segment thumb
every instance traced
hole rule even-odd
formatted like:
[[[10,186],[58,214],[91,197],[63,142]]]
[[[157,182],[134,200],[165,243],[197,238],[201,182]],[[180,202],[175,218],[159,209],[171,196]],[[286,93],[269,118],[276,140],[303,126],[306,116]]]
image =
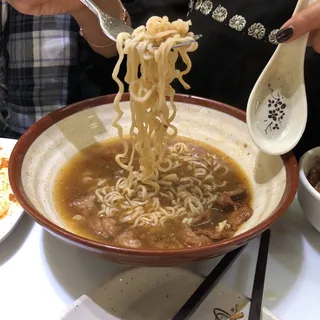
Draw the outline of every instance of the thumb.
[[[286,42],[293,41],[305,34],[320,28],[320,1],[317,1],[304,10],[298,13],[291,18],[283,25],[279,31],[276,36],[278,42],[281,43]]]

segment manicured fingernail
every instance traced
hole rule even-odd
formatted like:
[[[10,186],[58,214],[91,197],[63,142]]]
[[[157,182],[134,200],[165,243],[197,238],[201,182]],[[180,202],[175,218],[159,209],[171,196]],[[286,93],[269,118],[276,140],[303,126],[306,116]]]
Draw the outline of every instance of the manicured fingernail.
[[[281,30],[276,34],[276,38],[279,43],[282,43],[287,41],[293,36],[294,32],[293,28],[291,27],[287,27]]]

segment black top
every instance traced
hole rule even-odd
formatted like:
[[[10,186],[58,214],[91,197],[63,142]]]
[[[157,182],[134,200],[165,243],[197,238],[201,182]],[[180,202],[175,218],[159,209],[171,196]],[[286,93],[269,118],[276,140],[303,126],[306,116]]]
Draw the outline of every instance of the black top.
[[[217,1],[207,0],[198,1],[180,0],[122,0],[131,16],[134,27],[145,23],[148,18],[154,15],[162,16],[166,15],[171,19],[181,18],[186,19],[189,10],[188,18],[193,22],[192,30],[195,34],[202,33],[204,38],[199,41],[199,49],[191,57],[193,64],[192,72],[185,78],[192,88],[187,93],[209,98],[230,104],[245,110],[249,95],[259,75],[267,63],[276,48],[274,33],[291,16],[296,4],[296,0],[269,1],[265,0],[221,0]],[[317,132],[320,119],[320,109],[317,89],[320,71],[320,58],[312,49],[308,49],[305,68],[307,92],[309,107],[309,115],[307,129],[301,141],[295,151],[298,157],[307,150],[320,144],[320,136]],[[106,65],[105,71],[109,73],[114,64],[100,58],[96,69],[101,71],[101,63]],[[105,87],[98,93],[109,93],[111,88],[104,78]],[[177,92],[185,92],[181,87],[177,87]],[[103,76],[110,78],[110,74]]]

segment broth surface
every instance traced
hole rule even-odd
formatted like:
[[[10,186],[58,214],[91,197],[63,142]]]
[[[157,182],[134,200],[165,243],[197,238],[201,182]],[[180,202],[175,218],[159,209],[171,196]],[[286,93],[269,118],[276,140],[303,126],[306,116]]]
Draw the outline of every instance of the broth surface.
[[[184,142],[191,150],[195,158],[208,153],[215,156],[229,170],[227,174],[223,176],[223,180],[228,181],[228,185],[219,187],[214,191],[216,198],[214,205],[205,208],[203,218],[195,225],[186,225],[181,218],[175,218],[168,221],[162,226],[155,226],[149,225],[134,227],[128,223],[124,223],[117,220],[117,216],[110,218],[98,213],[101,209],[101,205],[97,200],[95,193],[97,186],[107,181],[108,185],[114,185],[119,178],[126,176],[127,172],[119,167],[115,160],[116,154],[121,153],[123,147],[118,138],[110,139],[106,141],[92,145],[81,151],[68,161],[58,174],[54,185],[54,200],[57,211],[67,226],[75,233],[87,238],[114,246],[145,249],[175,249],[208,245],[221,240],[232,237],[242,224],[250,218],[252,214],[251,202],[252,196],[250,187],[246,176],[239,166],[230,158],[220,151],[210,145],[186,137],[178,137],[171,143]],[[181,166],[170,171],[170,173],[176,173],[180,179],[188,175],[188,162],[184,162]],[[161,205],[169,205],[167,198],[159,196]],[[217,174],[215,178],[218,183],[222,182]]]

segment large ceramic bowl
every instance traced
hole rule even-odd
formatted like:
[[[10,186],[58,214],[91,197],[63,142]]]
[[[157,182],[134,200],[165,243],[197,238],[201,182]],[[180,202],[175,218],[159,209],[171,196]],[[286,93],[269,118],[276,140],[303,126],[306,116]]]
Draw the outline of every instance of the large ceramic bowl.
[[[108,259],[118,262],[137,265],[173,265],[193,260],[204,260],[231,251],[259,235],[281,216],[293,200],[298,184],[298,168],[295,158],[291,153],[283,156],[269,156],[260,152],[250,138],[245,121],[245,113],[232,107],[206,99],[180,95],[175,96],[178,110],[175,122],[180,134],[212,144],[237,161],[246,172],[252,185],[254,214],[250,220],[244,224],[234,237],[206,247],[164,251],[127,249],[110,246],[78,236],[66,227],[56,211],[53,201],[53,189],[55,178],[61,166],[80,150],[96,142],[117,136],[117,131],[110,125],[114,117],[113,104],[114,94],[72,105],[57,111],[43,118],[26,131],[17,144],[10,158],[10,181],[14,192],[18,200],[27,213],[51,233],[66,242],[103,255]],[[130,122],[128,95],[124,95],[122,106],[125,112],[122,122],[124,128],[128,129]]]

